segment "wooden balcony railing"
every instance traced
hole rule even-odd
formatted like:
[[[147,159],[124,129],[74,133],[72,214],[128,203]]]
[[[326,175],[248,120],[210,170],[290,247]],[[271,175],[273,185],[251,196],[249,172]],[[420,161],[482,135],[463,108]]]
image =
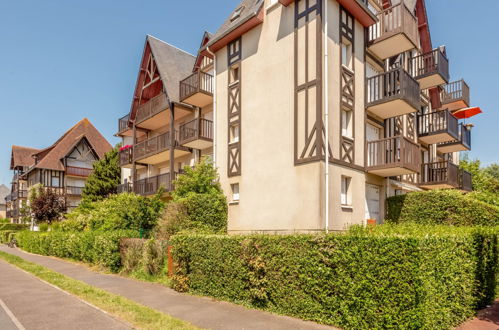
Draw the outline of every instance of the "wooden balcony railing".
[[[447,109],[442,111],[437,111],[425,114],[419,114],[417,118],[417,122],[418,136],[422,137],[439,134],[446,133],[455,138],[457,138],[459,134],[459,128],[458,121]]]
[[[126,115],[119,119],[118,126],[118,133],[119,133],[123,132],[129,129],[128,122],[129,124],[129,114]]]
[[[70,166],[66,166],[66,175],[72,176],[87,177],[93,172],[93,169],[89,168],[85,168]]]
[[[420,153],[419,146],[407,138],[401,136],[397,136],[368,142],[367,143],[367,162],[366,166],[369,171],[377,170],[381,170],[393,168],[404,168],[413,172],[419,172],[420,160]],[[401,174],[392,174],[396,176]]]
[[[461,123],[460,125],[459,123],[458,135],[457,139],[456,139],[452,141],[441,143],[438,144],[438,147],[443,146],[456,145],[461,145],[468,150],[471,149],[471,129]]]
[[[150,118],[159,113],[165,110],[169,107],[165,92],[160,94],[151,99],[145,103],[138,107],[136,117],[136,123],[138,124],[143,121]]]
[[[71,196],[81,196],[83,191],[83,187],[70,186],[66,186],[66,195]]]
[[[180,100],[182,101],[197,93],[202,93],[210,95],[213,95],[213,75],[200,71],[199,71],[180,81]]]
[[[443,106],[453,103],[458,102],[464,102],[461,107],[466,107],[470,105],[470,92],[469,87],[463,79],[458,81],[452,82],[443,86],[441,94],[441,102]],[[454,108],[450,110],[455,110]]]
[[[156,194],[160,188],[164,188],[167,193],[173,189],[170,179],[170,173],[163,174],[144,179],[139,180],[134,182],[133,187],[133,191],[137,194],[145,196]],[[176,177],[177,173],[174,173],[173,181]]]
[[[368,34],[368,45],[370,46],[400,34],[405,36],[415,47],[419,44],[418,39],[418,28],[417,19],[405,5],[402,0],[401,3],[381,11],[376,15],[378,19],[377,23],[369,27]],[[401,51],[409,50],[407,48]]]
[[[460,170],[459,175],[459,188],[464,191],[471,191],[473,190],[472,181],[472,177],[471,173],[464,170]]]
[[[368,107],[384,103],[398,99],[404,99],[412,106],[417,109],[420,107],[420,90],[418,82],[410,76],[410,74],[403,69],[399,68],[367,79],[366,83],[367,97],[367,105]]]
[[[179,131],[179,143],[182,145],[191,141],[199,139],[205,139],[203,140],[213,141],[213,122],[209,120],[201,118],[197,118],[180,126]]]
[[[457,188],[459,185],[459,170],[458,166],[448,161],[441,161],[439,162],[435,162],[422,164],[422,167],[420,175],[420,185],[423,186],[432,186],[432,185],[444,188],[450,188],[452,187]]]
[[[118,194],[128,192],[132,192],[133,190],[132,182],[131,184],[130,182],[128,183],[120,184],[117,188],[117,192]]]
[[[146,140],[138,143],[139,144],[134,145],[133,150],[133,156],[134,160],[139,160],[167,150],[171,147],[170,133],[169,131],[162,134]],[[178,136],[178,131],[176,131],[176,135]]]
[[[447,58],[441,50],[438,48],[429,52],[415,56],[410,59],[410,70],[413,77],[417,80],[433,75],[437,74],[441,76],[446,83],[449,79],[449,63]],[[422,86],[422,89],[426,88],[426,86]]]
[[[131,146],[130,148],[124,149],[119,151],[120,166],[125,166],[131,164],[133,159],[132,160],[133,149]]]

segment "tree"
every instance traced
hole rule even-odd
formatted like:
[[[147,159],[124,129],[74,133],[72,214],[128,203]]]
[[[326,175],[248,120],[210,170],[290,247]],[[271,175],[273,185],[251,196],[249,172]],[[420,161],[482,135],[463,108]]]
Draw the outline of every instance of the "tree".
[[[30,190],[29,199],[29,203],[33,220],[37,223],[44,222],[51,223],[60,219],[63,213],[66,211],[64,199],[61,195],[57,194],[54,190],[45,188],[41,185],[36,185]]]
[[[484,202],[494,205],[499,206],[499,182],[494,171],[497,170],[497,164],[492,164],[491,166],[484,168],[481,167],[481,163],[478,159],[470,160],[466,154],[460,162],[460,168],[470,172],[472,176],[473,191],[470,195],[475,198]]]
[[[118,145],[103,156],[105,157],[93,164],[94,171],[87,179],[82,194],[82,203],[85,204],[103,199],[109,196],[109,195],[117,193],[117,188],[120,182],[121,172],[119,161],[119,145]]]
[[[492,164],[486,167],[485,170],[489,175],[493,177],[497,180],[499,180],[499,164],[495,163],[492,163]]]

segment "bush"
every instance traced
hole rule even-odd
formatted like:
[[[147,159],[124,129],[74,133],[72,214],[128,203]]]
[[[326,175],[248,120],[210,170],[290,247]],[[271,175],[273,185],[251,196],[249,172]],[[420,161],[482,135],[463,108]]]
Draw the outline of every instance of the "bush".
[[[82,261],[105,267],[116,273],[121,268],[120,247],[119,243],[122,238],[127,237],[138,237],[139,233],[137,231],[123,230],[115,230],[117,231],[101,232],[90,231],[80,232],[32,232],[26,231],[18,233],[16,237],[19,246],[23,249],[29,252],[44,255],[73,259],[78,261]]]
[[[60,230],[65,231],[98,230],[106,231],[119,230],[150,230],[155,226],[164,207],[164,203],[159,199],[159,195],[153,198],[149,198],[130,193],[122,193],[124,194],[114,195],[101,201],[94,202],[83,205],[67,215],[67,220],[61,223]]]
[[[227,201],[219,182],[216,170],[212,164],[203,159],[200,163],[196,164],[195,168],[185,167],[184,172],[175,182],[175,189],[172,193],[172,201],[168,204],[165,212],[156,229],[156,237],[163,239],[167,239],[173,234],[184,231],[207,233],[225,233],[227,230],[228,211],[227,206]]]
[[[497,232],[490,229],[471,229],[467,232],[446,232],[442,229],[435,234],[430,230],[418,233],[391,233],[386,229],[385,233],[362,230],[343,235],[235,236],[195,235],[175,235],[171,240],[176,268],[172,286],[179,291],[189,291],[195,294],[206,295],[279,313],[351,329],[392,328],[411,328],[444,329],[457,325],[474,314],[475,309],[493,301],[497,266]]]
[[[158,274],[166,273],[167,241],[148,239],[150,240],[142,239],[122,239],[120,245],[122,265],[123,265],[122,271],[126,273],[138,272],[149,276],[160,275]]]
[[[27,224],[8,223],[7,223],[0,223],[0,231],[3,230],[15,230],[13,231],[20,230],[24,230],[29,228],[29,225]]]
[[[10,243],[13,237],[12,233],[13,234],[14,234],[18,231],[10,230],[0,230],[0,243],[2,244],[6,243]]]
[[[461,226],[486,225],[494,226],[499,224],[499,207],[488,204],[454,190],[433,190],[435,191],[415,192],[387,198],[387,222],[396,223],[404,223],[408,222],[417,223],[425,225],[437,224],[441,224]]]

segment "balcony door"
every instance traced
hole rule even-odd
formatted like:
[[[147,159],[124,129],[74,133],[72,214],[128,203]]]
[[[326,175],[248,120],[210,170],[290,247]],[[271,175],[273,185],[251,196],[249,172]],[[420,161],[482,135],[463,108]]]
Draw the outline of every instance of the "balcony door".
[[[369,123],[366,123],[366,141],[368,142],[375,141],[380,139],[380,128],[377,127]],[[370,165],[374,164],[375,158],[379,151],[378,148],[378,144],[371,144],[368,151],[367,152],[367,164]]]
[[[366,184],[366,198],[365,215],[366,219],[375,219],[377,224],[381,221],[380,215],[380,194],[381,190],[379,186],[371,184]]]

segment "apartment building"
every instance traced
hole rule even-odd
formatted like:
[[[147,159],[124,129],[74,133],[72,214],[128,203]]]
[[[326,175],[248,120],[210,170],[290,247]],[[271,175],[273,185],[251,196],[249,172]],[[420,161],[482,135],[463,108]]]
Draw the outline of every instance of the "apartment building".
[[[386,197],[411,191],[446,188],[471,190],[471,174],[458,169],[459,152],[471,149],[471,125],[458,122],[481,110],[471,107],[469,87],[463,80],[451,81],[446,48],[432,46],[424,1],[354,0],[243,0],[214,34],[204,33],[198,54],[193,56],[151,36],[147,37],[130,113],[119,120],[119,133],[125,144],[120,156],[123,170],[121,189],[151,196],[161,186],[168,191],[174,188],[172,182],[184,165],[192,165],[203,156],[209,156],[218,169],[222,186],[229,200],[229,232],[310,232],[328,230],[343,230],[350,225],[383,220]]]
[[[39,183],[46,189],[51,189],[61,196],[68,210],[76,207],[80,203],[83,188],[87,178],[93,170],[93,163],[103,157],[106,152],[110,151],[112,147],[86,117],[70,129],[53,144],[47,148],[39,149],[17,146],[12,146],[10,169],[14,172],[12,181],[10,197],[8,195],[7,216],[13,223],[21,222],[23,208],[28,202],[28,192],[31,187]]]

